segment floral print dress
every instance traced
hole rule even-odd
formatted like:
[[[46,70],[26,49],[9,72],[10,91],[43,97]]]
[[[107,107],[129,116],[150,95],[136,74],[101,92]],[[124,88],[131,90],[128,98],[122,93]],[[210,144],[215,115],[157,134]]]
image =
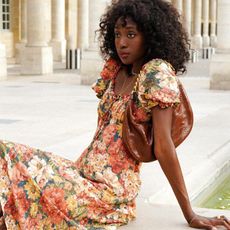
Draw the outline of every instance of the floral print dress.
[[[132,100],[136,119],[142,122],[151,120],[151,108],[157,105],[163,108],[179,103],[179,93],[176,76],[171,65],[161,59],[155,59],[144,65],[137,79],[136,84],[131,94],[122,96],[116,95],[114,91],[115,78],[121,66],[111,59],[106,62],[100,77],[93,87],[100,100],[98,108],[98,126],[94,137],[91,143],[76,162],[71,161],[41,150],[32,148],[25,145],[4,141],[0,141],[0,202],[4,219],[7,229],[14,230],[21,229],[25,230],[60,229],[115,229],[119,226],[126,224],[135,217],[135,200],[141,185],[139,174],[141,164],[128,155],[122,143],[122,124],[124,111],[129,100]]]

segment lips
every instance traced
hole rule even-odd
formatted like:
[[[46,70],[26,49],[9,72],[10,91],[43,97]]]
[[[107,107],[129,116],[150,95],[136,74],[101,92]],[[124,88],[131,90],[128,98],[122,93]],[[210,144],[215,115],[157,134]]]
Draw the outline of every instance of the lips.
[[[120,53],[119,56],[123,59],[127,58],[129,55],[129,53]]]

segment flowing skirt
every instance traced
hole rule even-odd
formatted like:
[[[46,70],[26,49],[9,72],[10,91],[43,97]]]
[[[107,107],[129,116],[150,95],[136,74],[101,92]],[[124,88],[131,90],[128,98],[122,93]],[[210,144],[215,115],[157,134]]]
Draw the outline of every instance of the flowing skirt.
[[[24,230],[41,229],[59,229],[63,230],[68,229],[115,229],[120,226],[135,218],[135,202],[122,198],[118,198],[112,189],[104,183],[102,183],[85,178],[80,174],[75,162],[62,158],[51,153],[32,148],[25,145],[4,141],[0,141],[0,202],[4,217],[4,219],[7,229],[14,230],[20,229]]]

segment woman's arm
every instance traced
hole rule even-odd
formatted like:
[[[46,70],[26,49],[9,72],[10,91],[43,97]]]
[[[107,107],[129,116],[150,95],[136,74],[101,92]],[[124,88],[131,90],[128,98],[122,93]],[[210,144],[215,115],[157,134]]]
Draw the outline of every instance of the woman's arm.
[[[213,229],[213,226],[219,225],[224,225],[228,229],[230,229],[230,224],[229,220],[223,218],[219,219],[215,218],[208,218],[199,216],[194,213],[191,207],[181,168],[179,163],[174,145],[171,136],[172,112],[172,108],[161,109],[161,108],[157,106],[152,109],[152,120],[154,131],[154,151],[157,159],[173,190],[176,197],[181,208],[185,218],[191,227],[207,229]]]

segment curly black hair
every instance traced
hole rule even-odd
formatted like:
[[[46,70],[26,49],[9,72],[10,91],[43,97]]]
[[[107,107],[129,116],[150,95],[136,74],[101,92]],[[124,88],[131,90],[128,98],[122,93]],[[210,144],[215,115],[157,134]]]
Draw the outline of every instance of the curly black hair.
[[[174,68],[176,73],[180,72],[182,73],[186,71],[185,63],[189,60],[189,42],[187,34],[184,29],[180,20],[180,16],[177,10],[173,6],[172,4],[162,0],[115,0],[107,9],[106,13],[101,17],[100,22],[99,37],[101,54],[104,59],[112,58],[120,62],[115,46],[115,41],[114,28],[116,23],[119,18],[131,18],[137,25],[138,30],[142,32],[144,36],[147,48],[147,52],[145,56],[145,63],[155,58],[160,58],[170,63]]]

